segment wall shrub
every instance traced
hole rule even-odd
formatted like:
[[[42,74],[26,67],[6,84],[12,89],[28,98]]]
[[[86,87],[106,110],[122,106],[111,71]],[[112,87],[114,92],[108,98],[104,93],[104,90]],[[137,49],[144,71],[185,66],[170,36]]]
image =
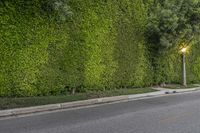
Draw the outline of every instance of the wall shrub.
[[[181,63],[180,56],[175,49],[172,50],[160,57],[155,56],[149,50],[148,45],[145,39],[145,32],[147,21],[148,7],[151,6],[152,0],[149,0],[144,3],[140,0],[115,0],[111,1],[107,0],[51,0],[1,0],[0,5],[0,97],[13,97],[36,96],[56,95],[65,94],[73,90],[78,92],[89,91],[102,91],[108,89],[112,89],[134,87],[141,87],[164,82],[180,82]],[[199,43],[192,46],[187,59],[188,77],[190,82],[199,82],[200,78],[200,74]],[[156,63],[152,63],[152,57],[154,57]]]

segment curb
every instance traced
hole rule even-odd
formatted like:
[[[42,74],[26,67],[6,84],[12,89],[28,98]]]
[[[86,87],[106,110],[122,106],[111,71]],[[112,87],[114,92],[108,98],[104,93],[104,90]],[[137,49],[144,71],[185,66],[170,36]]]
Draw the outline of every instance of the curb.
[[[185,89],[169,89],[165,90],[166,95],[167,94],[176,93],[180,93],[189,92],[196,91],[200,90],[200,87],[195,87],[197,88]]]
[[[144,98],[159,96],[166,95],[164,94],[178,93],[182,93],[186,92],[195,91],[199,90],[199,88],[192,88],[194,89],[180,90],[163,90],[155,92],[148,93],[142,94],[131,95],[121,96],[110,97],[93,99],[80,101],[70,102],[64,103],[54,104],[39,106],[23,108],[12,109],[8,110],[4,110],[0,111],[0,118],[12,116],[17,116],[29,114],[37,113],[41,112],[58,110],[67,109],[86,106],[98,104],[110,103],[120,101],[137,100]]]
[[[5,110],[0,111],[0,118],[5,117],[13,116],[17,116],[29,114],[42,112],[49,111],[59,110],[64,109],[68,109],[78,107],[87,106],[91,105],[107,103],[121,101],[125,100],[129,100],[129,96],[118,96],[114,97],[110,97],[94,99],[79,101],[63,103],[55,104],[46,105],[31,107],[24,108],[20,108]]]

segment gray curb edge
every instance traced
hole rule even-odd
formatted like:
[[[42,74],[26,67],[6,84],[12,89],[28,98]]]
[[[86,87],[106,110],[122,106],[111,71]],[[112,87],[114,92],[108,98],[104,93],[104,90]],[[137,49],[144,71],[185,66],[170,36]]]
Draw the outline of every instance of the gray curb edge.
[[[181,93],[195,91],[199,90],[199,88],[192,88],[194,89],[176,90],[160,91],[148,93],[142,94],[130,95],[120,96],[101,98],[93,99],[80,101],[70,102],[64,103],[54,104],[39,106],[23,108],[12,109],[8,110],[1,110],[0,113],[0,118],[4,117],[17,116],[29,114],[42,112],[49,111],[60,110],[64,109],[68,109],[78,107],[87,106],[91,105],[109,103],[113,102],[122,101],[135,100],[149,97],[161,96],[166,94],[177,93]]]

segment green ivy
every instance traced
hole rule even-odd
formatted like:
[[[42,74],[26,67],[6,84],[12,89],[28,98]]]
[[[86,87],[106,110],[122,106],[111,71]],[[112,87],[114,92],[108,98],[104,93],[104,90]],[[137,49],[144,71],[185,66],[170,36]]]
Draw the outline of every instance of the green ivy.
[[[180,82],[181,59],[176,50],[172,50],[161,57],[155,57],[156,63],[156,68],[152,62],[152,58],[153,54],[149,51],[147,42],[145,40],[145,32],[147,21],[148,7],[151,6],[151,0],[146,1],[149,4],[145,4],[140,0],[115,0],[111,1],[105,0],[54,0],[50,1],[46,0],[4,0],[0,2],[0,97],[14,97],[37,96],[54,95],[65,94],[72,90],[79,91],[100,91],[110,89],[147,86],[155,83],[168,82]],[[199,45],[197,44],[191,48],[191,52],[188,56],[188,77],[190,82],[199,82],[200,78],[200,72]],[[190,62],[194,65],[189,65]]]

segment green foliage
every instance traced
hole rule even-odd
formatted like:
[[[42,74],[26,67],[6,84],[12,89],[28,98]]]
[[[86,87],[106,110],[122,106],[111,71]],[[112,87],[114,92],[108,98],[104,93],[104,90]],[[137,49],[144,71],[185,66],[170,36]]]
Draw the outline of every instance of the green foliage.
[[[136,86],[140,87],[141,86],[148,85],[151,78],[149,71],[149,65],[146,57],[148,53],[147,53],[144,40],[144,32],[146,21],[146,10],[144,6],[140,0],[136,0],[132,1],[131,0],[129,1],[121,1],[120,3],[117,24],[116,23],[117,29],[117,41],[115,53],[115,58],[117,61],[118,67],[116,73],[116,79],[115,84],[119,87]]]
[[[59,1],[55,0],[51,1],[45,0],[27,1],[23,0],[11,1],[5,0],[1,2],[1,23],[1,49],[0,96],[29,96],[52,95],[58,95],[72,89],[76,89],[76,91],[97,90],[101,90],[132,86],[133,87],[147,85],[149,66],[147,55],[148,54],[143,36],[146,22],[146,9],[144,5],[140,0],[112,1],[103,1],[89,0],[85,1],[77,0],[61,0]]]
[[[37,96],[66,94],[68,91],[75,90],[80,92],[87,91],[112,90],[118,88],[138,87],[147,86],[154,83],[167,82],[178,82],[180,73],[180,55],[177,54],[177,47],[172,48],[160,57],[156,54],[158,49],[149,44],[145,39],[146,27],[148,23],[148,14],[150,14],[150,7],[155,5],[155,1],[151,0],[145,0],[144,3],[140,0],[115,0],[111,1],[105,0],[34,0],[2,0],[0,3],[0,97],[14,97]],[[199,70],[200,72],[199,46],[197,43],[193,43],[188,59],[193,65],[188,64],[189,78],[190,82],[198,82],[200,79]],[[192,7],[195,6],[194,10],[189,11],[187,4],[191,4],[186,2],[187,11],[183,16],[187,22],[185,22],[183,28],[192,23],[193,29],[197,26],[196,20],[191,22],[187,20],[193,15],[198,19],[198,3],[192,3]],[[165,13],[160,16],[165,23],[164,25],[167,29],[173,20],[164,17]],[[156,18],[153,24],[158,24],[159,20],[153,11]],[[160,7],[172,10],[161,3]],[[175,31],[186,31],[178,30],[176,26]],[[174,11],[172,14],[178,15]],[[161,22],[158,26],[162,27]]]
[[[191,41],[195,41],[199,38],[200,22],[200,1],[194,0],[163,0],[165,1],[156,2],[152,8],[153,11],[150,13],[149,17],[149,21],[147,31],[147,37],[150,43],[156,47],[160,50],[164,48],[168,48],[172,46],[176,47],[176,46],[181,44],[186,45],[188,45]]]
[[[155,73],[154,78],[156,84],[165,82],[168,83],[180,83],[182,79],[181,80],[182,74],[182,56],[179,52],[179,45],[178,47],[171,49],[168,51],[164,53],[155,59],[154,70]],[[188,83],[199,83],[200,79],[199,77],[200,71],[200,66],[199,57],[200,55],[199,50],[200,48],[199,43],[195,43],[187,50],[189,50],[186,56],[187,60],[186,63],[187,73],[187,77]]]
[[[195,43],[194,45],[190,47],[188,55],[188,61],[187,59],[188,63],[187,65],[188,71],[187,69],[188,73],[187,73],[189,78],[189,80],[188,78],[189,82],[195,83],[199,83],[200,81],[200,55],[199,48],[200,50],[200,45],[199,43]]]
[[[48,24],[39,14],[36,6],[33,10],[30,5],[28,12],[24,8],[25,4],[29,5],[30,3],[24,3],[18,2],[14,2],[3,1],[1,4],[1,13],[0,17],[1,41],[0,45],[1,61],[1,67],[0,65],[1,70],[0,74],[2,78],[1,77],[0,90],[0,96],[32,96],[37,93],[34,85],[37,80],[36,76],[40,70],[38,68],[44,63],[46,62],[47,58],[47,54],[46,49],[51,38],[50,34],[51,30]]]
[[[174,48],[176,49],[171,49],[170,51],[166,52],[165,53],[160,55],[160,56],[156,58],[154,66],[155,73],[154,74],[154,79],[156,84],[165,82],[168,83],[179,83],[181,80],[181,67],[182,69],[181,62],[181,57],[179,53],[177,53],[178,49]]]
[[[199,69],[197,56],[199,56],[197,51],[199,51],[199,47],[197,47],[199,44],[199,34],[200,24],[199,26],[200,18],[200,0],[154,0],[151,10],[148,17],[148,22],[146,34],[147,40],[149,44],[149,48],[151,55],[152,65],[155,73],[154,77],[155,83],[159,83],[166,82],[170,83],[175,81],[176,83],[181,81],[181,68],[182,70],[181,61],[180,48],[184,46],[185,48],[186,46],[191,47],[188,56],[187,72],[188,82],[199,82],[198,73],[199,75],[198,69]]]

